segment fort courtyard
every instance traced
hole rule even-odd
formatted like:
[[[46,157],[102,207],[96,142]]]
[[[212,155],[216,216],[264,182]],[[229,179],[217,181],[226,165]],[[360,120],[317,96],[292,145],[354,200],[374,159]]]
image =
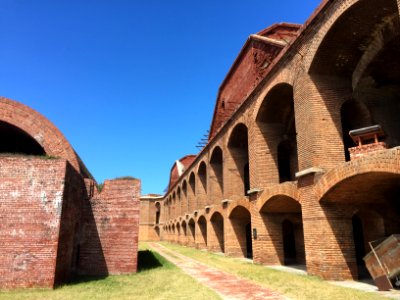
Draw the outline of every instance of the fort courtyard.
[[[323,0],[304,24],[277,23],[249,35],[219,88],[207,137],[196,154],[188,154],[172,162],[166,193],[141,195],[140,178],[121,177],[98,184],[75,150],[59,129],[40,113],[15,100],[0,97],[0,255],[0,287],[7,290],[0,297],[34,297],[35,290],[11,291],[16,288],[60,288],[40,294],[40,298],[67,297],[68,292],[77,293],[74,298],[95,296],[74,291],[70,285],[87,284],[88,294],[97,282],[105,298],[150,299],[376,299],[383,297],[400,297],[400,3],[396,0]],[[137,290],[125,290],[124,284],[135,285],[135,278],[151,281],[148,288],[154,283],[158,295],[137,284]],[[121,294],[108,294],[102,282],[121,287]],[[150,273],[176,278],[180,285],[159,280]],[[78,281],[83,278],[90,278],[86,284]],[[357,289],[345,289],[346,284]]]

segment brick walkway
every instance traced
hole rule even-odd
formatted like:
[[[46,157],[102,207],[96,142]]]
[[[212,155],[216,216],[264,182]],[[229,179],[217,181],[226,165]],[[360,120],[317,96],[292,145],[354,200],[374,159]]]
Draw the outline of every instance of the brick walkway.
[[[180,268],[186,273],[194,278],[204,285],[213,290],[224,299],[234,300],[240,300],[277,299],[289,299],[269,289],[260,286],[252,282],[224,272],[206,265],[181,254],[167,248],[157,243],[148,243],[149,246],[155,251]]]

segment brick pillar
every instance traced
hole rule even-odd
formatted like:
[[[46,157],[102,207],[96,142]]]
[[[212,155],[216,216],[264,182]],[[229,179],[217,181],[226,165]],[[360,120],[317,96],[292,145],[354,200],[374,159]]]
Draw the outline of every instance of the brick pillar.
[[[246,225],[250,220],[245,217],[244,215],[240,215],[233,218],[226,218],[224,226],[226,232],[225,235],[225,250],[228,255],[236,257],[246,257],[246,245],[247,247],[246,238]]]
[[[212,167],[214,166],[210,165],[209,172],[209,194],[210,204],[219,205],[223,199],[222,187],[221,186],[218,180],[218,178],[217,173],[222,166],[217,165],[219,166]]]
[[[325,279],[336,280],[349,280],[357,278],[357,268],[354,251],[354,243],[352,231],[352,223],[348,208],[341,209],[337,203],[320,203],[315,197],[311,186],[302,186],[300,190],[303,218],[304,238],[307,266],[307,270],[309,274],[320,276]],[[303,181],[310,180],[310,178],[302,178],[299,182],[300,187],[303,185]]]
[[[196,222],[195,227],[196,225],[195,232],[195,240],[196,248],[199,249],[207,249],[207,223],[201,224],[198,223],[200,222]]]
[[[344,162],[345,160],[342,136],[340,109],[343,102],[351,98],[352,94],[350,79],[346,81],[336,77],[318,76],[311,77],[307,74],[302,74],[298,79],[294,87],[294,100],[296,120],[297,138],[299,165],[299,171],[312,167],[321,167],[327,169],[334,167],[340,162]]]
[[[276,142],[275,133],[272,127],[267,125],[266,123],[256,123],[249,131],[249,153],[250,175],[250,181],[251,187],[255,187],[259,188],[268,186],[269,185],[279,183],[279,177],[277,165],[277,146],[280,141]]]
[[[242,178],[243,166],[244,168],[243,158],[240,152],[235,149],[229,149],[226,154],[226,162],[224,165],[224,182],[226,182],[225,187],[225,197],[233,200],[240,199],[244,197],[244,183]]]
[[[253,210],[252,215],[252,227],[257,229],[257,238],[253,240],[253,256],[254,262],[270,265],[279,265],[283,264],[283,247],[281,218],[279,216],[272,214],[264,214],[257,211]]]
[[[210,218],[210,222],[208,223],[207,230],[207,248],[209,251],[216,252],[224,252],[224,246],[225,242],[224,241],[224,231],[225,233],[224,226],[224,219],[223,217],[219,218],[215,217],[217,215],[214,215],[214,218]]]
[[[207,201],[208,203],[207,197],[207,193],[206,195],[207,189],[207,185],[209,184],[204,184],[204,183],[200,178],[200,176],[197,176],[196,187],[196,201],[197,203],[196,210],[199,210],[204,209],[205,206],[207,206]],[[206,182],[208,183],[208,181],[206,178]]]
[[[195,247],[196,245],[196,239],[195,241],[196,235],[196,226],[195,222],[191,222],[189,221],[187,225],[187,245],[191,247]]]

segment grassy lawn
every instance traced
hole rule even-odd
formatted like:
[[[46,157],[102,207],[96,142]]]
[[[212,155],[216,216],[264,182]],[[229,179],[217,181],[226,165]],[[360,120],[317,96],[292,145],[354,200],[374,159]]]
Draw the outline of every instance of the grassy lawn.
[[[271,269],[261,265],[251,263],[237,259],[181,246],[164,242],[161,243],[166,247],[211,266],[253,281],[277,291],[292,299],[386,299],[386,297],[373,293],[364,292],[348,288],[338,287],[328,283],[314,276],[298,275]]]
[[[148,250],[146,244],[140,244],[138,273],[130,275],[109,276],[103,279],[97,278],[80,278],[76,281],[53,290],[45,289],[40,289],[18,290],[8,291],[0,290],[0,299],[71,299],[75,300],[82,299],[167,299],[194,299],[193,294],[196,299],[220,299],[220,297],[212,291],[198,283],[179,269],[154,252]]]

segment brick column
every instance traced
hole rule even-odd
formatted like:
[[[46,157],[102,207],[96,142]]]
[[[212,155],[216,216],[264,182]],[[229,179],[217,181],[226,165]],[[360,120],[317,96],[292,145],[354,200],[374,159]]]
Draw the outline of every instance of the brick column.
[[[265,123],[257,123],[249,129],[249,154],[250,176],[250,183],[251,187],[263,188],[269,185],[279,183],[279,177],[277,165],[277,146],[279,141],[277,142],[274,136],[275,134],[273,128]]]
[[[226,153],[226,159],[224,165],[224,182],[226,182],[225,187],[225,192],[224,194],[226,198],[233,200],[243,198],[244,194],[244,184],[241,175],[243,171],[238,169],[243,167],[241,163],[239,163],[239,168],[233,157],[237,151],[234,149],[230,149]]]
[[[217,176],[216,172],[210,163],[209,174],[209,194],[210,204],[219,205],[223,199],[223,195],[221,187]]]
[[[302,205],[304,236],[305,247],[307,266],[307,270],[309,274],[320,276],[325,279],[336,280],[350,280],[357,278],[357,266],[354,251],[354,243],[352,231],[352,223],[349,208],[342,208],[336,203],[327,203],[323,204],[318,201],[315,196],[311,185],[306,185],[300,188],[300,194]],[[311,178],[302,178],[299,183],[301,185]]]
[[[342,137],[340,110],[342,103],[351,98],[352,94],[350,79],[346,81],[339,78],[323,76],[313,76],[312,78],[307,74],[302,74],[294,86],[294,100],[296,120],[297,138],[299,165],[299,171],[312,167],[321,167],[327,169],[334,167],[339,163],[345,161]]]
[[[253,210],[252,215],[252,227],[257,229],[257,238],[253,240],[253,256],[254,262],[260,263],[268,265],[279,265],[283,264],[283,247],[281,218],[273,214],[263,214]]]

